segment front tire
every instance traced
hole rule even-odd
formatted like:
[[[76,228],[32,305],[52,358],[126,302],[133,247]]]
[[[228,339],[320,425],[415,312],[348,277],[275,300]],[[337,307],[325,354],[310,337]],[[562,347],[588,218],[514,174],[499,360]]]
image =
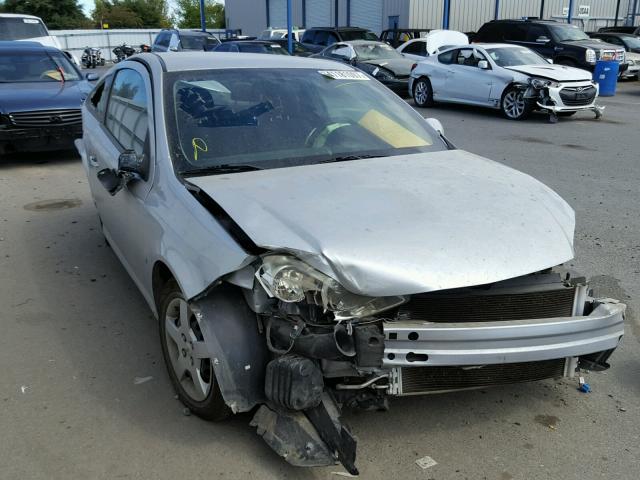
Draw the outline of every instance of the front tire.
[[[522,120],[528,117],[532,110],[531,103],[530,101],[524,98],[524,90],[516,87],[510,87],[504,94],[502,98],[501,107],[502,112],[505,117],[511,120]]]
[[[162,351],[170,379],[179,398],[193,413],[207,420],[220,421],[230,416],[231,411],[224,401],[214,374],[212,354],[208,351],[199,320],[189,307],[188,303],[175,280],[169,280],[162,290],[159,314],[159,326]]]
[[[425,107],[430,107],[434,105],[433,96],[433,92],[431,84],[429,79],[425,77],[422,77],[415,81],[413,88],[413,95],[414,101],[418,107],[424,108]]]

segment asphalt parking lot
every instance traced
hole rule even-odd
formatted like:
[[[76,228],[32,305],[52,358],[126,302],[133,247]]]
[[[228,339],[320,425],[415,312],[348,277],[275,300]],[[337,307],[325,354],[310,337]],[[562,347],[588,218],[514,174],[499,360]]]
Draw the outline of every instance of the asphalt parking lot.
[[[340,466],[312,470],[293,468],[280,459],[249,426],[250,415],[241,415],[218,425],[185,415],[174,395],[162,362],[157,326],[139,292],[102,237],[79,158],[72,152],[12,156],[0,161],[0,319],[4,334],[0,335],[0,479],[125,479],[205,478],[314,479],[335,478]],[[458,106],[438,106],[419,113],[440,119],[448,136],[458,147],[499,161],[539,178],[566,199],[576,211],[576,259],[573,266],[591,276],[598,295],[617,298],[629,305],[625,341],[611,358],[612,368],[604,373],[585,373],[593,393],[579,393],[576,380],[551,381],[435,396],[397,399],[385,413],[346,413],[346,418],[359,439],[358,464],[363,479],[636,479],[640,477],[640,217],[640,82],[621,83],[618,95],[600,101],[607,107],[603,119],[596,121],[591,113],[580,113],[553,126],[541,114],[521,123],[503,120],[497,112]],[[414,461],[427,455],[438,463],[423,471]]]

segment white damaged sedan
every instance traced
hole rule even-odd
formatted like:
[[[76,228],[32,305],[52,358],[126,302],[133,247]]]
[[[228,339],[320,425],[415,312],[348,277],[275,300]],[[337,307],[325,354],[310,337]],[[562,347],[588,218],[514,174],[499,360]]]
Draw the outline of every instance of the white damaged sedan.
[[[551,64],[537,53],[525,47],[507,44],[475,44],[452,48],[428,57],[413,69],[409,82],[409,92],[418,107],[429,107],[436,101],[468,104],[500,109],[506,118],[514,120],[525,119],[534,109],[547,112],[552,123],[557,122],[558,116],[570,116],[581,110],[593,111],[598,119],[605,108],[596,104],[599,89],[590,72],[572,67]]]
[[[594,297],[585,278],[568,273],[558,265],[573,259],[574,211],[556,193],[528,175],[454,147],[444,138],[439,121],[425,119],[373,78],[345,64],[321,59],[245,54],[217,54],[213,63],[207,53],[162,54],[140,54],[115,65],[100,81],[83,106],[83,138],[77,142],[104,235],[158,319],[161,346],[170,379],[181,401],[196,414],[211,421],[256,409],[252,422],[266,442],[290,463],[302,466],[332,465],[337,460],[355,475],[356,440],[340,417],[340,408],[384,409],[389,397],[476,388],[574,375],[579,368],[604,369],[623,335],[624,304]]]

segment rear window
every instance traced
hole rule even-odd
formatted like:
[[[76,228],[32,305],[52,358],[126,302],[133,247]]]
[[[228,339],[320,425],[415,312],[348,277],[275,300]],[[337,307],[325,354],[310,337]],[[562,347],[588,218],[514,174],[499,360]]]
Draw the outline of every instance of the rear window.
[[[308,30],[306,30],[302,38],[302,42],[307,43],[314,43],[314,40],[316,31]]]
[[[11,40],[20,40],[32,38],[48,36],[49,35],[45,27],[40,20],[29,18],[14,18],[4,17],[0,19],[0,40],[8,41]]]
[[[214,48],[219,44],[218,40],[211,36],[199,35],[181,35],[180,41],[182,49],[187,50],[210,50]]]
[[[372,32],[365,30],[360,31],[356,30],[357,31],[340,31],[340,35],[343,41],[360,40],[378,40],[378,37]]]

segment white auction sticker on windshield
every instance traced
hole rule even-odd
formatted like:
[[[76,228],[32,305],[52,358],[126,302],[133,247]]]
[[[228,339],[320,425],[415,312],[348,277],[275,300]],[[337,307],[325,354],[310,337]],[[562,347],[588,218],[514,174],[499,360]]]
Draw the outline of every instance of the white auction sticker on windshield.
[[[355,71],[317,71],[322,75],[333,79],[344,80],[371,80],[368,76],[361,72]]]

